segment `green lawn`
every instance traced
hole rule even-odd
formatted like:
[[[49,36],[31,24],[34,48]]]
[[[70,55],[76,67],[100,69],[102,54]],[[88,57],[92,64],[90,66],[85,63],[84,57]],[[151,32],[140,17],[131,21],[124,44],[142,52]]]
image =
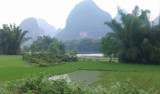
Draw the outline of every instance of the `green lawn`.
[[[82,62],[84,61],[68,63],[64,64],[57,65],[50,67],[38,67],[30,66],[27,62],[23,61],[21,56],[11,56],[3,55],[5,56],[0,56],[0,82],[9,81],[25,78],[28,74],[30,74],[34,76],[38,75],[40,72],[44,72],[47,74],[45,75],[50,75],[50,76],[59,74],[66,73],[74,71],[81,69],[92,70],[109,70],[107,71],[106,71],[102,74],[100,76],[102,79],[99,83],[106,87],[112,83],[119,81],[123,81],[128,78],[131,78],[131,81],[139,87],[143,89],[147,89],[153,87],[154,87],[159,90],[160,86],[160,80],[159,82],[160,76],[160,65],[152,65],[134,64],[116,63],[98,62],[99,61],[92,62],[94,61],[88,61]]]

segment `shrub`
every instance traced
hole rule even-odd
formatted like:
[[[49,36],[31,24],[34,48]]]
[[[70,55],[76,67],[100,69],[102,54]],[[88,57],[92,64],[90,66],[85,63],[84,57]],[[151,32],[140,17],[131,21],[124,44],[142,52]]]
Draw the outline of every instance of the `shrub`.
[[[49,80],[48,77],[44,76],[43,72],[39,77],[33,77],[29,76],[26,78],[25,79],[7,83],[7,85],[3,88],[0,89],[0,93],[2,93],[7,94],[5,93],[14,94],[18,94],[22,93],[29,94],[158,94],[158,92],[149,90],[150,91],[146,91],[148,92],[139,89],[127,80],[123,83],[119,83],[119,81],[117,84],[113,85],[108,88],[104,88],[101,86],[95,87],[97,88],[92,88],[85,86],[82,87],[79,83],[69,82],[68,82],[64,79],[58,80],[52,81],[54,80]]]
[[[78,57],[73,57],[66,55],[59,54],[57,55],[52,54],[48,53],[35,53],[37,54],[34,54],[30,55],[32,54],[27,54],[23,55],[23,60],[27,61],[31,63],[38,64],[38,66],[43,67],[52,66],[50,65],[60,64],[62,62],[74,62],[78,61]]]

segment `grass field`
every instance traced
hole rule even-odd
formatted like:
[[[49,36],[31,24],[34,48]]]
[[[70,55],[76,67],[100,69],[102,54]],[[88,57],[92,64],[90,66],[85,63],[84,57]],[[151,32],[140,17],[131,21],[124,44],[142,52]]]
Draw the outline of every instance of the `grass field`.
[[[160,72],[106,72],[102,74],[101,75],[102,80],[99,83],[103,85],[104,87],[111,86],[109,85],[114,84],[118,82],[123,82],[127,79],[129,78],[132,83],[140,89],[146,90],[150,90],[148,89],[153,88],[155,90],[160,90]]]
[[[41,72],[45,72],[46,75],[51,75],[49,76],[60,74],[71,72],[81,69],[84,70],[84,69],[89,70],[98,70],[105,71],[100,75],[101,79],[98,83],[100,83],[105,87],[106,87],[111,84],[116,82],[119,81],[121,82],[126,80],[127,78],[131,78],[131,81],[137,86],[142,89],[144,89],[146,90],[152,87],[156,88],[154,89],[159,89],[160,87],[160,65],[151,65],[135,64],[115,63],[111,63],[96,61],[95,62],[91,61],[84,61],[68,63],[54,66],[50,67],[38,67],[30,66],[27,62],[23,61],[21,56],[0,56],[0,82],[9,81],[25,78],[28,74],[30,74],[34,76],[38,75]]]

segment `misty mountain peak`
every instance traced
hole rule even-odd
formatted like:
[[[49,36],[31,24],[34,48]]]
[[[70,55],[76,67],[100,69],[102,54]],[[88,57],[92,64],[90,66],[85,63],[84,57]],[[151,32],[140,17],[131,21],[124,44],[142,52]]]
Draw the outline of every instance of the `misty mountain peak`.
[[[84,38],[92,38],[96,39],[100,38],[105,35],[108,31],[112,31],[103,23],[106,21],[111,21],[111,17],[110,14],[104,11],[97,6],[93,0],[84,0],[75,6],[70,13],[67,19],[65,28],[57,35],[57,38],[63,40],[79,39]]]
[[[160,15],[156,17],[153,22],[154,22],[154,25],[158,25],[160,21]]]
[[[31,18],[28,18],[22,21],[20,25],[20,29],[24,30],[22,31],[27,30],[28,32],[25,37],[31,37],[32,39],[26,42],[24,45],[30,45],[33,41],[37,39],[37,37],[41,36],[45,36],[43,35],[48,36],[55,37],[57,33],[55,27],[54,27],[46,22],[44,19],[42,19],[30,17]]]

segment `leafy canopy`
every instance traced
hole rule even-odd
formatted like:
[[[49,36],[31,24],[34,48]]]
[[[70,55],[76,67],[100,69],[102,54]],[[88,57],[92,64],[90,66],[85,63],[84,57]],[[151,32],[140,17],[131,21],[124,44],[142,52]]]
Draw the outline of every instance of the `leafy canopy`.
[[[20,49],[21,51],[20,47],[22,43],[30,39],[31,38],[25,38],[25,36],[28,31],[22,31],[19,27],[14,24],[9,24],[11,25],[4,24],[2,28],[0,30],[0,50],[1,54],[7,54],[9,55],[20,54]]]
[[[119,7],[118,11],[121,16],[121,19],[122,23],[119,23],[115,20],[114,19],[110,22],[105,22],[105,24],[109,26],[113,31],[114,32],[109,32],[101,41],[102,45],[101,50],[103,53],[108,55],[113,54],[118,54],[119,56],[119,60],[123,62],[133,62],[152,63],[160,63],[160,39],[159,37],[160,33],[160,29],[156,28],[159,26],[153,26],[149,23],[151,23],[149,20],[150,11],[148,10],[140,10],[138,6],[136,6],[132,14],[127,14],[123,13],[121,9]]]

